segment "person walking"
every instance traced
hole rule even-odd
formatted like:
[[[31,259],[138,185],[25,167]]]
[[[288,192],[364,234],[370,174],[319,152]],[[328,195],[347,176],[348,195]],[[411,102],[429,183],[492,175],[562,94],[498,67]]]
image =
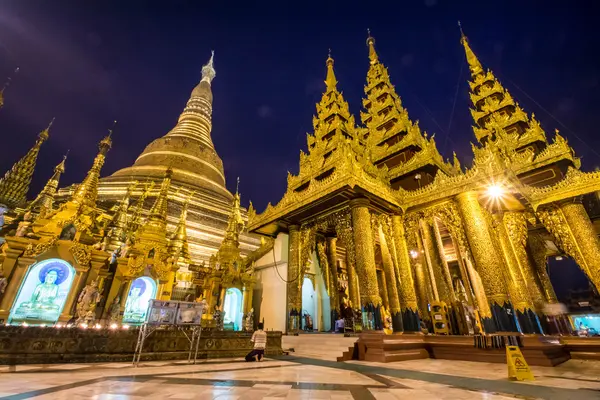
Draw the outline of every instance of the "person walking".
[[[263,323],[259,323],[258,328],[253,334],[251,340],[254,344],[254,348],[245,358],[246,362],[260,361],[264,358],[264,354],[267,342],[267,333],[263,329]]]

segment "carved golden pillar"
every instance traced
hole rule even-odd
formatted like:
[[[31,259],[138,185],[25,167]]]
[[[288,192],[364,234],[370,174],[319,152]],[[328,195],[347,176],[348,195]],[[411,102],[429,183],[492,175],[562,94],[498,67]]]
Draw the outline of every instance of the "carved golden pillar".
[[[482,322],[487,333],[492,333],[498,330],[503,331],[514,331],[516,328],[513,315],[511,315],[510,304],[505,281],[502,271],[501,255],[497,253],[494,239],[491,234],[487,219],[479,203],[477,192],[463,192],[457,196],[457,205],[463,221],[465,231],[475,263],[475,267],[481,279],[493,318],[482,316]]]
[[[427,225],[424,221],[420,221],[417,236],[417,242],[420,254],[422,254],[423,266],[424,266],[426,275],[430,285],[430,292],[431,294],[430,301],[440,301],[440,298],[436,276],[435,272],[437,265],[434,266],[434,259],[431,259],[435,253],[431,239],[431,235],[427,235]]]
[[[474,292],[465,262],[463,256],[463,252],[460,246],[455,238],[451,236],[452,243],[454,248],[457,255],[457,260],[459,268],[460,276],[466,291],[467,301],[469,305],[475,308],[477,307],[477,300],[474,296]]]
[[[360,294],[362,306],[372,305],[376,307],[380,306],[382,303],[378,288],[371,223],[371,218],[369,210],[369,201],[366,199],[355,199],[350,202],[352,216],[353,234],[355,249],[356,270],[360,286]]]
[[[24,256],[17,259],[12,272],[12,276],[11,276],[0,303],[0,320],[2,320],[6,323],[10,313],[13,304],[16,298],[19,289],[23,281],[30,266],[36,263],[36,259],[29,257],[24,257]]]
[[[242,300],[243,307],[243,311],[244,315],[248,313],[253,308],[252,304],[253,298],[253,284],[249,283],[245,283],[247,284],[244,284],[242,289],[243,301]]]
[[[9,280],[13,270],[17,265],[17,261],[19,257],[23,254],[31,240],[26,238],[18,237],[5,237],[5,256],[0,267],[2,269],[4,276]]]
[[[392,233],[398,259],[398,268],[399,274],[398,279],[400,283],[399,289],[399,295],[402,318],[403,331],[407,332],[420,332],[419,310],[417,304],[417,300],[411,267],[410,255],[406,240],[403,217],[399,215],[392,215]],[[427,313],[427,308],[421,310],[422,313]]]
[[[539,280],[544,298],[547,303],[554,304],[559,303],[554,289],[549,277],[547,269],[547,262],[546,247],[543,239],[537,234],[530,234],[528,237],[528,245],[531,256],[535,274]]]
[[[337,239],[334,237],[327,237],[327,256],[329,267],[329,281],[330,289],[329,293],[330,299],[330,307],[331,311],[335,313],[334,317],[339,316],[340,310],[339,297],[338,284],[337,261]],[[332,318],[332,323],[334,323],[336,318]]]
[[[85,283],[84,278],[88,271],[89,271],[89,267],[74,266],[76,272],[68,294],[66,299],[64,305],[63,309],[59,318],[59,321],[63,322],[67,322],[71,319],[73,315],[72,311],[77,298]]]
[[[393,330],[396,332],[402,331],[402,322],[400,302],[397,281],[392,256],[390,251],[390,247],[387,240],[382,227],[380,226],[378,230],[383,264],[385,277],[385,281],[387,288],[388,304],[388,310],[392,319]]]
[[[600,291],[600,241],[585,209],[581,203],[572,198],[572,201],[548,206],[538,211],[538,216],[543,224],[556,239],[560,248],[575,260],[595,287]]]
[[[455,299],[450,272],[446,262],[440,235],[434,220],[430,223],[422,220],[421,223],[423,242],[426,256],[432,272],[432,280],[435,280],[436,299],[444,302],[449,306],[456,301]]]
[[[355,252],[356,272],[357,272],[360,289],[361,304],[363,309],[363,315],[366,315],[363,325],[368,329],[373,329],[378,330],[382,329],[380,309],[382,302],[378,287],[374,247],[373,242],[371,220],[371,215],[368,207],[370,202],[366,199],[355,199],[350,201]]]
[[[356,309],[360,309],[361,305],[360,298],[360,293],[358,279],[355,266],[353,260],[349,259],[347,254],[347,262],[348,284],[348,290],[349,300],[351,303],[351,308]]]
[[[288,332],[292,333],[297,332],[300,328],[299,321],[300,323],[301,305],[298,305],[298,298],[301,302],[301,293],[299,290],[304,277],[300,276],[301,268],[300,264],[301,242],[301,233],[298,225],[290,225],[289,230],[288,267],[287,274],[287,298]]]
[[[506,264],[505,277],[514,310],[522,332],[528,334],[541,333],[540,326],[537,320],[537,316],[534,311],[535,307],[529,295],[528,288],[515,252],[506,226],[504,223],[504,216],[500,214],[496,214],[494,218],[500,246]]]
[[[158,299],[164,301],[169,301],[172,297],[172,293],[174,285],[175,277],[175,271],[168,271],[168,278],[164,282],[160,282],[159,289],[159,294]]]
[[[389,301],[388,292],[387,288],[385,275],[383,270],[377,270],[377,275],[378,285],[380,296],[382,300],[382,305],[387,309],[385,310],[389,310]]]

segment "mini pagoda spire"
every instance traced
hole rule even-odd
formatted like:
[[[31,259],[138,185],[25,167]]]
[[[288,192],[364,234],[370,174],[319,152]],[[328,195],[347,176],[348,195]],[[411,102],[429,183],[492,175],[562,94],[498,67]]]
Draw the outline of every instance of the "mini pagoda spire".
[[[69,152],[63,156],[63,160],[54,168],[54,172],[51,178],[47,182],[42,191],[38,195],[35,200],[30,203],[28,209],[36,213],[37,213],[37,218],[44,218],[52,211],[54,203],[54,197],[58,188],[61,175],[65,172],[65,163]]]
[[[10,75],[7,79],[7,80],[4,85],[0,91],[0,108],[2,108],[4,104],[4,93],[5,91],[9,86],[12,80],[12,78]],[[17,67],[13,74],[17,74],[19,70],[19,68]]]
[[[107,250],[113,251],[120,247],[125,242],[128,225],[128,213],[130,202],[131,193],[138,183],[137,181],[133,181],[128,187],[123,199],[119,201],[112,219],[107,228],[108,243]]]
[[[40,133],[36,142],[24,157],[17,161],[9,171],[7,171],[4,177],[0,178],[0,204],[13,208],[22,204],[25,202],[27,193],[32,179],[41,145],[48,139],[50,129],[54,120],[54,118],[50,123],[47,128]]]
[[[128,232],[136,232],[142,224],[142,212],[144,204],[146,199],[150,193],[154,186],[154,182],[152,181],[146,185],[144,190],[142,194],[138,199],[134,208],[132,214],[128,228]]]
[[[148,216],[147,225],[150,225],[163,228],[163,231],[166,230],[167,208],[168,193],[173,173],[173,169],[169,166],[165,172],[159,193],[150,211]]]
[[[170,239],[169,246],[169,253],[175,258],[175,262],[180,262],[188,264],[191,262],[188,243],[186,226],[187,222],[187,216],[189,203],[195,192],[191,192],[183,204],[180,216],[175,231]]]
[[[388,174],[391,181],[402,181],[407,184],[414,183],[415,179],[404,179],[405,175],[418,174],[423,167],[432,170],[442,169],[447,175],[457,172],[454,167],[444,162],[435,145],[433,138],[427,140],[426,133],[422,134],[417,123],[412,122],[400,98],[391,82],[387,69],[380,61],[375,48],[375,40],[368,29],[368,36],[366,42],[369,52],[370,65],[364,90],[366,97],[362,99],[365,112],[361,112],[361,120],[367,128],[366,143],[371,155],[372,162],[379,168],[390,168]],[[393,183],[391,187],[398,188]],[[412,189],[411,186],[404,189]]]
[[[245,224],[240,211],[240,194],[238,190],[236,190],[232,204],[227,226],[224,238],[219,248],[217,256],[221,264],[231,264],[240,259],[239,239],[239,235],[244,228]],[[239,188],[239,176],[237,182]]]
[[[529,117],[514,100],[510,94],[501,84],[490,70],[484,70],[483,66],[471,48],[468,40],[459,21],[461,37],[460,41],[463,46],[471,74],[469,85],[471,90],[470,96],[473,107],[471,113],[475,123],[473,130],[478,141],[483,144],[491,140],[507,150],[517,150],[532,145],[536,152],[541,151],[547,144],[545,133],[541,128],[533,115]]]
[[[100,176],[100,172],[104,164],[107,152],[109,151],[112,145],[112,133],[114,129],[115,121],[107,136],[101,140],[98,146],[100,150],[94,160],[92,167],[88,172],[86,177],[80,185],[78,185],[72,198],[72,201],[79,204],[94,208],[96,206],[98,181]]]

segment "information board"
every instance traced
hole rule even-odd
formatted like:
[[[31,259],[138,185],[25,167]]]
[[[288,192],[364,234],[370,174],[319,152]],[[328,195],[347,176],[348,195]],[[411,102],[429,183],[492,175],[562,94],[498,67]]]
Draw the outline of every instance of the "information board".
[[[149,306],[147,323],[150,325],[171,325],[175,323],[178,307],[179,302],[173,301],[169,301],[151,300]]]
[[[177,313],[176,324],[179,325],[200,325],[201,323],[202,315],[204,311],[204,303],[186,302],[178,302],[179,305]]]

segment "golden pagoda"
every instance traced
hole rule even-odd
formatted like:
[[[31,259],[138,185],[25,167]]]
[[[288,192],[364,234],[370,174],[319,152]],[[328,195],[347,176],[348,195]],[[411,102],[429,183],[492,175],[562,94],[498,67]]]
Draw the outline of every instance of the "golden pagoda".
[[[232,195],[225,187],[225,177],[222,162],[215,149],[211,138],[212,124],[212,82],[216,75],[213,54],[207,64],[203,66],[201,80],[192,91],[189,99],[175,126],[166,135],[155,140],[144,149],[133,165],[119,170],[109,176],[100,179],[98,186],[98,203],[105,209],[110,209],[121,204],[126,195],[129,203],[139,205],[129,211],[128,216],[133,224],[138,223],[140,218],[149,214],[152,203],[139,203],[141,196],[153,197],[159,194],[161,181],[167,169],[171,167],[172,173],[171,180],[166,197],[168,201],[166,208],[166,229],[171,232],[177,230],[183,206],[187,201],[186,222],[190,261],[195,264],[207,263],[212,255],[218,250],[226,229]],[[257,248],[260,243],[258,238],[242,233],[240,237],[240,248],[242,255],[246,255]],[[182,283],[178,285],[176,298],[185,297],[189,290],[183,288]],[[59,197],[64,198],[74,191],[73,186],[59,190]],[[133,181],[140,183],[132,188]],[[242,215],[245,219],[245,210],[241,209]],[[131,215],[135,211],[137,215]]]
[[[375,49],[375,39],[368,35],[369,66],[361,119],[364,126],[357,126],[337,85],[331,56],[327,58],[325,89],[313,121],[314,131],[308,135],[308,155],[301,150],[298,175],[288,174],[287,190],[276,205],[269,204],[261,214],[249,208],[248,231],[274,238],[287,237],[287,330],[298,330],[297,316],[302,307],[303,278],[315,250],[333,312],[346,304],[362,310],[364,328],[378,330],[385,328],[381,318],[390,313],[394,332],[418,332],[423,319],[434,333],[455,334],[507,332],[538,333],[550,331],[544,305],[558,303],[545,268],[547,256],[562,253],[574,258],[594,286],[600,288],[600,240],[580,199],[600,189],[600,172],[580,172],[580,162],[565,139],[557,133],[550,143],[536,118],[526,113],[490,71],[484,69],[461,30],[461,40],[471,73],[469,86],[477,145],[473,145],[473,166],[462,168],[455,156],[451,164],[439,154],[434,140],[411,121]]]

